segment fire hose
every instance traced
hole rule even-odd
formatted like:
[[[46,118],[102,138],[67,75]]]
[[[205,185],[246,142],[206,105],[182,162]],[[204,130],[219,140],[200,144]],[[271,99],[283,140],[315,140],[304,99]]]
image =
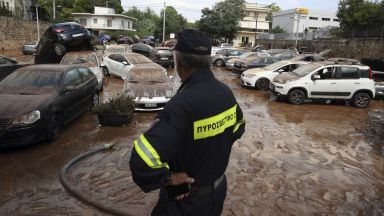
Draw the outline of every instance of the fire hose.
[[[60,175],[59,177],[62,184],[67,191],[75,197],[84,202],[100,210],[114,215],[125,216],[131,216],[131,215],[125,212],[103,205],[103,203],[88,199],[85,195],[70,186],[72,184],[71,183],[67,177],[67,174],[70,169],[73,165],[86,158],[92,155],[102,151],[112,149],[115,144],[115,143],[111,144],[105,144],[97,147],[79,155],[71,159],[61,170]]]

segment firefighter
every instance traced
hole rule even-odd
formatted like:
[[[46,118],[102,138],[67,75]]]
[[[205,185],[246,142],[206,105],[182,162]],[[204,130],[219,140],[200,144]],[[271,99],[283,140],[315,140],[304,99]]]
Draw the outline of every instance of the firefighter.
[[[159,113],[149,129],[135,140],[130,160],[130,167],[134,181],[145,193],[160,188],[159,201],[152,211],[152,215],[184,215],[213,216],[221,214],[226,195],[227,183],[224,173],[227,167],[233,143],[244,133],[245,125],[242,112],[230,88],[216,79],[210,69],[211,63],[211,50],[212,46],[210,38],[204,33],[199,31],[189,29],[178,33],[177,40],[174,50],[176,69],[182,82],[177,94],[167,103],[163,111]]]

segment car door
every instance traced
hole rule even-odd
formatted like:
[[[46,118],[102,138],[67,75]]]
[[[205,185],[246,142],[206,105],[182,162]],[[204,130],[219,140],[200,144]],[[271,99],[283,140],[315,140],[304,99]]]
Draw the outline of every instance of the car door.
[[[110,74],[114,75],[118,75],[117,72],[117,67],[118,63],[117,58],[117,54],[110,54],[105,58],[104,62],[105,60],[105,67],[106,65],[108,69]]]
[[[309,79],[309,91],[308,93],[310,98],[335,98],[337,94],[337,86],[336,67],[333,67],[329,66],[331,67],[326,67],[319,70],[314,73],[312,73],[311,78],[313,79]],[[320,79],[314,79],[315,74],[316,75],[320,75]]]
[[[84,112],[84,106],[83,102],[84,92],[85,87],[84,85],[83,79],[80,73],[77,68],[75,68],[70,70],[65,73],[64,78],[62,85],[61,92],[63,100],[62,101],[62,113],[65,123],[69,122],[79,115]]]
[[[341,66],[337,68],[337,97],[340,98],[347,99],[351,97],[352,95],[359,87],[362,84],[360,78],[359,72],[359,68],[351,66]]]
[[[83,83],[82,85],[84,86],[82,95],[82,104],[81,106],[83,111],[85,111],[89,109],[93,104],[93,97],[94,95],[97,91],[97,83],[95,75],[90,71],[90,69],[83,67],[85,68],[79,68],[78,70],[82,77]]]
[[[116,54],[115,59],[114,68],[116,75],[118,75],[120,77],[125,77],[127,73],[126,70],[128,69],[129,71],[130,62],[129,64],[127,60],[123,55],[119,54]]]

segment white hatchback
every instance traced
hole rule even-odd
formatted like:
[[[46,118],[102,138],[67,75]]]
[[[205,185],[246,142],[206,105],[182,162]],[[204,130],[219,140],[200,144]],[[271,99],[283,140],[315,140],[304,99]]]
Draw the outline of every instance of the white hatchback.
[[[353,63],[329,61],[325,61],[323,62],[318,62],[305,65],[293,71],[294,72],[283,73],[275,77],[270,85],[270,88],[273,93],[278,96],[288,96],[288,101],[292,104],[300,104],[304,103],[306,99],[325,99],[330,100],[334,99],[351,100],[353,105],[360,108],[364,108],[368,106],[370,102],[375,96],[375,91],[374,82],[372,78],[372,72],[370,68],[364,65]]]
[[[241,75],[241,80],[243,85],[245,86],[254,87],[259,90],[263,90],[265,91],[269,89],[269,84],[273,79],[276,76],[283,72],[290,72],[303,65],[310,63],[311,62],[303,62],[297,61],[299,62],[291,61],[280,61],[262,68],[255,68],[247,70]]]

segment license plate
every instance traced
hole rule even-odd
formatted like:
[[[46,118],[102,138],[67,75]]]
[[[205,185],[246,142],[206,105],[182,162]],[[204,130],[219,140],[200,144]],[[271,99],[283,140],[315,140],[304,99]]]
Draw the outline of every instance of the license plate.
[[[148,103],[144,105],[146,106],[144,107],[150,108],[157,107],[157,104],[155,103]]]
[[[163,58],[160,59],[162,60],[168,60],[168,58],[167,57],[163,57]]]
[[[84,34],[81,33],[77,34],[73,34],[72,37],[79,37],[83,35]]]

